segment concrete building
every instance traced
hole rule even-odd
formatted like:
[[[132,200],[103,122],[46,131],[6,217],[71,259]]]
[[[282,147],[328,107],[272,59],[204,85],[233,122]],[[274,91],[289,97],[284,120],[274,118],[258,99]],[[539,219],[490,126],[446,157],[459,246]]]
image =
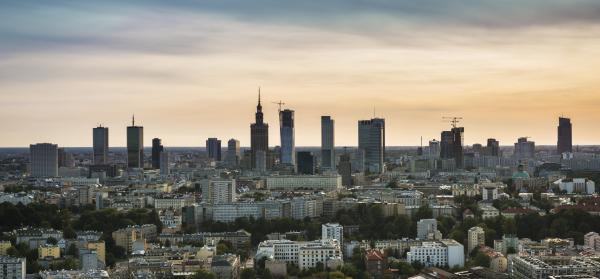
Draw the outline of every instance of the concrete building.
[[[335,148],[334,124],[334,120],[329,116],[321,116],[321,170],[335,170],[336,163]]]
[[[543,257],[515,256],[510,259],[509,268],[508,272],[511,278],[520,279],[544,279],[553,276],[572,274],[595,276],[600,276],[600,262],[597,261],[589,257],[577,257],[559,256]]]
[[[464,127],[454,127],[449,131],[444,131],[441,133],[440,148],[440,159],[454,159],[455,167],[459,169],[462,169],[464,165],[464,156],[463,152],[464,134]]]
[[[559,124],[557,128],[558,133],[557,138],[557,150],[558,154],[569,153],[573,152],[572,147],[572,126],[570,118],[559,117]]]
[[[144,168],[144,155],[143,151],[144,145],[143,126],[135,126],[135,119],[133,116],[132,121],[132,125],[127,127],[127,164],[128,168]]]
[[[251,168],[260,171],[266,170],[266,159],[268,155],[269,150],[268,139],[268,124],[263,122],[263,115],[259,88],[258,102],[257,109],[255,115],[255,123],[251,124]]]
[[[435,234],[438,230],[437,229],[437,220],[435,219],[422,219],[417,222],[417,238],[422,240],[433,239]]]
[[[464,246],[454,240],[440,240],[442,241],[427,242],[423,242],[417,245],[410,246],[410,252],[407,252],[407,262],[418,262],[428,267],[435,266],[447,266],[451,268],[456,267],[464,267]]]
[[[127,228],[120,229],[112,233],[112,237],[115,241],[115,245],[124,248],[128,254],[132,252],[133,250],[133,244],[137,239],[137,234],[135,228],[131,227],[127,227]]]
[[[295,264],[301,269],[307,269],[312,267],[316,267],[317,263],[322,263],[326,267],[333,262],[337,262],[341,261],[342,252],[339,243],[335,240],[328,239],[330,240],[321,240],[306,242],[301,241],[279,240],[269,240],[259,243],[255,259],[259,260],[266,257],[272,259],[287,262],[285,263]]]
[[[485,233],[483,229],[483,228],[476,226],[477,227],[473,227],[468,230],[467,245],[468,245],[467,252],[470,253],[476,248],[485,245]]]
[[[232,138],[228,141],[228,145],[226,157],[226,161],[229,167],[236,167],[239,165],[241,157],[240,148],[240,141]]]
[[[102,267],[98,258],[98,254],[97,251],[88,249],[80,249],[79,252],[79,259],[81,270],[85,272],[85,271],[96,270],[102,268]]]
[[[337,242],[341,244],[342,246],[344,242],[343,235],[343,226],[337,223],[327,223],[322,225],[322,239],[332,239],[337,240]]]
[[[96,240],[97,241],[92,241],[86,242],[85,247],[90,250],[96,251],[97,255],[97,258],[102,264],[104,267],[106,264],[106,252],[105,243],[104,241]]]
[[[600,251],[600,234],[599,234],[595,232],[590,232],[584,235],[584,247],[591,250],[596,251]],[[0,246],[1,248],[1,244],[0,242]]]
[[[52,245],[46,244],[47,245],[42,245],[38,247],[38,258],[41,259],[56,259],[60,258],[60,247],[56,245]]]
[[[491,156],[497,157],[500,156],[500,152],[499,141],[493,138],[489,138],[488,140],[487,138],[486,155]]]
[[[26,258],[16,258],[4,256],[0,256],[0,278],[5,279],[26,279]]]
[[[31,168],[30,172],[31,176],[36,177],[58,177],[58,147],[56,144],[46,143],[39,143],[30,145],[30,156]]]
[[[161,164],[160,160],[161,158],[161,154],[164,150],[162,143],[160,138],[154,138],[152,141],[152,151],[151,155],[152,167],[154,169],[160,169]]]
[[[233,179],[214,179],[205,184],[202,188],[202,198],[203,202],[210,203],[231,203],[237,201],[236,185],[236,181]]]
[[[376,279],[383,278],[384,274],[384,270],[387,269],[387,258],[384,253],[379,250],[375,249],[370,249],[365,252],[364,260],[365,266],[365,270],[371,277]]]
[[[379,118],[374,118],[370,120],[362,120],[358,122],[358,148],[364,152],[364,162],[366,170],[372,173],[384,173],[385,164],[385,119]]]
[[[280,158],[280,164],[291,166],[296,164],[295,138],[294,115],[294,110],[285,109],[285,110],[279,110],[280,130],[281,147]]]
[[[215,161],[221,161],[221,141],[216,138],[208,138],[206,141],[206,149],[207,155],[209,159],[213,159]]]
[[[170,173],[169,151],[163,150],[164,151],[160,152],[160,174],[164,176],[168,176]]]
[[[270,176],[266,178],[267,189],[295,190],[302,189],[316,189],[328,191],[333,191],[341,188],[342,184],[341,176],[337,174],[331,174],[327,175],[290,175]]]
[[[109,131],[107,127],[102,127],[101,125],[93,129],[93,163],[96,165],[102,165],[108,163],[109,141]]]
[[[212,260],[211,267],[211,271],[215,274],[217,278],[224,279],[240,279],[240,273],[241,265],[239,256],[231,254],[225,254],[223,255],[219,255],[215,256]]]
[[[517,159],[529,159],[534,158],[535,154],[535,142],[531,141],[529,141],[527,137],[520,137],[522,138],[518,138],[518,140],[514,145],[514,150],[513,157]]]
[[[296,156],[297,162],[297,172],[298,174],[307,175],[313,175],[315,174],[316,166],[316,162],[315,157],[312,152],[308,151],[298,151]]]
[[[429,158],[431,158],[435,159],[440,157],[440,142],[434,139],[430,141],[429,142],[429,147],[428,154]]]
[[[554,182],[553,184],[558,187],[560,191],[565,191],[569,194],[576,194],[574,193],[582,194],[586,194],[590,195],[595,193],[595,183],[593,180],[589,180],[585,178],[574,178],[570,179],[560,179]]]
[[[342,178],[342,185],[347,187],[352,185],[352,167],[350,157],[350,155],[345,153],[340,156],[340,161],[338,165],[338,172]]]

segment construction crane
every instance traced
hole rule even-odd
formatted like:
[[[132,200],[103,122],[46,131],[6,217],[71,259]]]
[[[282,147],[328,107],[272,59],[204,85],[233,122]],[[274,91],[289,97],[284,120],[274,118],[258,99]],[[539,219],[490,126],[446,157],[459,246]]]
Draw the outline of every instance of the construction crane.
[[[457,128],[457,124],[464,118],[460,117],[442,117],[443,121],[450,122],[453,128]]]
[[[280,100],[279,102],[271,102],[278,105],[279,107],[279,111],[281,111],[282,105],[285,105],[285,103]]]

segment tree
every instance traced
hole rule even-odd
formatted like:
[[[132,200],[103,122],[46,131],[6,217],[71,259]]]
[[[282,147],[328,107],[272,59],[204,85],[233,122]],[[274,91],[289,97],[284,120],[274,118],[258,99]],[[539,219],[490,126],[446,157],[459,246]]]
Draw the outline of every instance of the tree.
[[[46,241],[48,244],[55,245],[58,243],[57,239],[53,237],[48,237]]]
[[[241,279],[253,279],[257,278],[257,277],[256,273],[254,269],[246,268],[241,271],[240,276]]]
[[[433,213],[429,206],[428,205],[424,205],[420,207],[419,208],[414,215],[414,219],[417,220],[425,219],[429,219],[433,218]]]
[[[213,273],[209,271],[203,270],[201,270],[203,269],[199,270],[191,276],[191,279],[217,279],[217,276]]]

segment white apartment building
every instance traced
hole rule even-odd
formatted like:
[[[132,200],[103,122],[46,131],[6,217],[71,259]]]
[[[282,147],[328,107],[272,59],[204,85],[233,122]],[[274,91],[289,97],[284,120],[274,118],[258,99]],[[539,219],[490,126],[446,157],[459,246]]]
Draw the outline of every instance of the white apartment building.
[[[5,256],[0,256],[0,278],[5,279],[22,279],[26,278],[26,258],[16,258]]]
[[[480,205],[480,209],[479,207],[483,219],[487,219],[494,218],[500,215],[500,211],[494,207],[490,205]]]
[[[412,246],[410,248],[410,252],[407,252],[407,262],[413,262],[417,261],[426,266],[433,266],[464,267],[464,246],[456,241],[451,239],[449,240],[445,240],[429,242],[423,242],[418,245]]]
[[[337,223],[327,223],[322,225],[322,239],[332,239],[337,240],[337,242],[341,245],[343,245],[343,226]]]
[[[193,204],[194,202],[194,197],[192,196],[180,196],[182,197],[160,198],[155,198],[154,201],[154,207],[159,210],[165,209],[169,209],[170,208],[179,211],[185,206],[189,206]]]
[[[315,189],[329,191],[333,191],[342,188],[342,179],[340,175],[336,174],[330,174],[326,175],[293,175],[271,176],[267,177],[266,180],[267,189],[289,190],[289,191],[301,189]]]
[[[590,232],[584,235],[584,247],[595,251],[599,251],[600,249],[600,234],[599,234],[595,232]]]
[[[467,253],[471,253],[475,248],[485,244],[485,233],[483,229],[483,228],[476,226],[477,227],[473,227],[468,230],[468,238],[467,240],[468,244],[468,248]]]
[[[327,239],[325,240],[321,240],[306,242],[302,242],[287,240],[269,240],[259,243],[255,259],[260,259],[265,257],[276,260],[298,265],[299,269],[305,269],[315,267],[320,262],[327,266],[327,262],[332,260],[341,261],[342,254],[340,244],[335,240]]]
[[[591,180],[588,180],[584,178],[574,178],[572,179],[560,179],[554,182],[553,184],[558,186],[561,191],[565,191],[569,194],[575,193],[588,194],[595,194],[595,182]]]

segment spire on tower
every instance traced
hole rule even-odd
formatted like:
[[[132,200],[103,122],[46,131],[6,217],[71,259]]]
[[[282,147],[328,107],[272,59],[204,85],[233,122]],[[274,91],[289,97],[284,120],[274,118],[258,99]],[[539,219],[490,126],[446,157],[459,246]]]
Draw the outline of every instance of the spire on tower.
[[[261,89],[259,85],[258,92],[258,105],[262,104],[261,103],[261,99],[260,90]]]
[[[132,126],[135,126],[135,116],[133,113],[132,118]]]

